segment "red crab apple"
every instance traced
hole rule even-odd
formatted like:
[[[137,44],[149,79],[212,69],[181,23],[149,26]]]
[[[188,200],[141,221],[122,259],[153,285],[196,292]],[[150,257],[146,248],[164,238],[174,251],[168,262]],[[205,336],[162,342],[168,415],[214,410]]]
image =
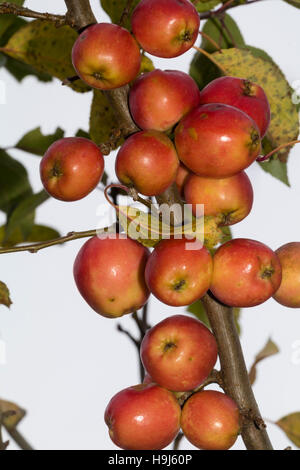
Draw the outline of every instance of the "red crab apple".
[[[64,201],[76,201],[88,195],[98,184],[102,177],[104,168],[104,160],[101,152],[97,146],[91,141],[85,138],[73,137],[61,139],[55,142],[49,147],[41,161],[40,166],[40,174],[42,182],[47,192],[55,198]]]
[[[177,172],[179,166],[179,162],[175,148],[171,140],[163,133],[156,131],[142,131],[134,134],[128,138],[122,146],[118,153],[116,161],[116,172],[117,176],[121,182],[129,186],[133,186],[142,194],[149,196],[159,195],[165,191],[175,180]]]
[[[222,104],[209,104],[205,105],[201,105],[193,110],[180,121],[175,131],[175,144],[180,159],[186,166],[189,169],[200,176],[215,178],[225,178],[233,175],[248,167],[258,156],[261,150],[261,141],[259,131],[255,123],[248,115],[236,108]]]
[[[274,299],[282,305],[293,308],[300,308],[300,242],[290,242],[280,247],[276,252],[276,253],[279,258],[282,268],[282,281],[279,288],[274,295]]]
[[[180,239],[171,238],[160,241],[151,254],[147,263],[145,273],[146,282],[150,290],[156,297],[167,305],[176,306],[182,306],[191,304],[203,296],[210,287],[212,272],[212,259],[210,253],[205,247],[200,247],[196,241],[192,250],[187,248],[194,243],[184,238]]]
[[[133,12],[131,23],[133,33],[144,50],[155,56],[169,58],[179,56],[191,48],[198,37],[200,22],[199,14],[190,1],[186,0],[141,0]]]
[[[170,444],[176,436],[180,428],[180,421],[181,409],[176,399],[172,393],[165,389],[154,384],[143,384],[127,388],[119,392],[112,398],[107,407],[105,413],[105,421],[109,429],[109,435],[113,442],[119,447],[126,450],[159,450],[164,448]]]
[[[227,305],[234,307],[250,307],[261,304],[272,296],[276,292],[280,285],[281,281],[281,266],[278,256],[267,246],[260,242],[241,238],[232,240],[222,245],[216,252],[214,256],[214,263],[213,276],[211,286],[211,291],[217,299]]]
[[[144,280],[144,271],[149,252],[147,249],[137,242],[128,238],[123,234],[105,235],[94,237],[87,241],[80,250],[76,258],[74,266],[74,278],[80,293],[89,305],[98,313],[103,316],[111,318],[118,317],[135,311],[142,307],[148,299],[149,293]]]
[[[245,79],[225,76],[216,79],[211,82],[201,91],[200,100],[201,104],[216,103],[221,103],[233,106],[243,111],[248,115],[256,122],[262,138],[265,136],[270,122],[270,106],[266,94],[261,86]]]
[[[182,411],[181,422],[181,428],[186,438],[196,447],[203,450],[227,450],[233,446],[239,434],[239,411],[235,402],[228,396],[223,393],[216,391],[207,390],[196,393],[186,401]]]
[[[189,170],[182,164],[180,164],[180,165],[177,172],[176,179],[176,183],[179,194],[183,197],[184,197],[184,187],[187,180],[190,174],[191,174]]]
[[[125,29],[114,24],[104,23],[100,23],[88,27],[82,32],[75,42],[72,52],[72,59],[75,70],[82,80],[92,87],[104,90],[114,89],[122,86],[135,79],[139,72],[141,63],[141,55],[138,45],[132,35]]]
[[[250,213],[253,202],[253,189],[250,181],[245,172],[241,172],[233,176],[227,178],[221,179],[208,178],[202,177],[192,174],[187,178],[184,188],[185,199],[188,204],[192,204],[192,210],[194,215],[196,215],[196,208],[197,204],[204,204],[204,211],[205,215],[218,216],[220,219],[220,225],[232,225],[241,221]]]
[[[212,370],[217,360],[217,346],[215,338],[208,328],[199,320],[183,315],[176,315],[167,318],[156,325],[147,332],[141,344],[141,357],[144,367],[154,382],[170,390],[180,392],[192,390],[201,384],[208,376]]]
[[[200,96],[200,92],[196,83],[188,74],[180,71],[164,71],[158,69],[141,75],[135,82],[131,89],[129,96],[129,105],[132,116],[139,127],[143,129],[152,129],[160,131],[166,131],[170,129],[185,115],[194,108],[199,105]]]

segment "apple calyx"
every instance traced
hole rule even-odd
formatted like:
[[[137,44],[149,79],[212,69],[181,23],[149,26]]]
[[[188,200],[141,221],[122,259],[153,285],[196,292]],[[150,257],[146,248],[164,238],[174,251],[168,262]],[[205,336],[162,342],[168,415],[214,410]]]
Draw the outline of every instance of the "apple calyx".
[[[52,178],[58,178],[62,176],[63,174],[60,163],[57,161],[56,161],[53,166],[49,173],[49,177]]]
[[[242,91],[243,95],[248,96],[255,96],[255,87],[253,83],[249,80],[245,79],[243,82],[243,84]]]
[[[183,291],[186,286],[186,281],[184,279],[180,279],[182,280],[175,281],[172,286],[172,289],[177,292]]]
[[[267,280],[271,278],[275,271],[274,267],[273,266],[269,266],[264,268],[263,269],[261,273],[261,278]]]

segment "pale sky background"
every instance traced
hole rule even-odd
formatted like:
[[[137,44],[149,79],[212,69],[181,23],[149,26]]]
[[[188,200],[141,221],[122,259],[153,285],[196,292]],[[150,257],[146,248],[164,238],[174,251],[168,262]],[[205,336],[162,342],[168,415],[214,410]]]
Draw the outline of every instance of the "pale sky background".
[[[8,284],[14,302],[10,311],[0,306],[0,335],[7,347],[7,364],[0,366],[0,397],[17,403],[29,412],[19,428],[36,449],[117,449],[110,440],[103,419],[104,410],[110,398],[120,390],[139,381],[136,350],[126,337],[116,331],[117,320],[104,319],[89,308],[75,288],[72,272],[73,261],[84,241],[76,241],[61,247],[50,248],[35,255],[26,253],[2,255],[0,263],[0,279]],[[271,299],[259,307],[244,310],[242,316],[242,342],[248,366],[270,336],[282,350],[278,355],[260,364],[254,389],[263,417],[274,421],[288,413],[300,410],[300,310],[284,308]],[[31,77],[26,78],[20,86],[4,69],[0,69],[0,79],[5,82],[8,103],[0,105],[1,127],[1,146],[11,146],[26,132],[40,125],[45,133],[51,133],[58,126],[64,128],[67,136],[71,136],[80,128],[88,129],[89,110],[92,94],[76,94],[55,80],[49,84],[44,84]],[[263,172],[255,163],[247,172],[254,186],[255,200],[252,212],[247,219],[234,227],[234,235],[260,240],[275,249],[288,241],[300,241],[299,208],[300,145],[291,152],[288,169],[292,189]],[[234,9],[229,12],[238,23],[248,44],[265,49],[282,69],[291,84],[300,79],[299,28],[300,11],[280,0],[268,0],[262,3]],[[97,212],[103,200],[101,192],[96,190],[85,199],[75,203],[62,203],[53,199],[48,201],[38,210],[37,221],[57,228],[63,234],[73,230],[84,230],[106,225]],[[41,189],[38,168],[40,158],[15,150],[10,153],[25,164],[29,171],[31,183],[37,192]],[[170,315],[184,312],[184,308],[168,308],[152,297],[150,303],[150,322],[154,324]],[[63,0],[28,0],[25,5],[36,10],[63,13],[65,9]],[[193,52],[188,52],[184,56],[169,60],[154,59],[157,67],[187,71]],[[283,449],[290,443],[281,431],[270,424],[269,431],[275,449]],[[107,19],[100,9],[98,0],[92,0],[92,5],[99,21]],[[105,157],[106,168],[113,177],[115,155]],[[127,316],[120,321],[123,326],[136,332],[134,322]],[[240,437],[233,449],[245,448]],[[182,444],[182,449],[193,449],[186,439]],[[9,449],[17,448],[12,444]]]

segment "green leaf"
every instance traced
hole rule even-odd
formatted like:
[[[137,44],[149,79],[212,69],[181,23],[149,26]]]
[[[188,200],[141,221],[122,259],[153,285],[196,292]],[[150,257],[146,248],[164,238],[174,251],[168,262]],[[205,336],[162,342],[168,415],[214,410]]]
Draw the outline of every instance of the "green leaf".
[[[6,226],[4,242],[6,243],[9,242],[11,236],[13,235],[16,228],[22,226],[22,232],[26,241],[28,235],[31,233],[34,222],[35,209],[39,206],[49,198],[49,195],[43,190],[38,193],[29,196],[21,201],[10,214]]]
[[[122,14],[128,3],[128,0],[100,0],[101,5],[103,9],[109,16],[112,22],[112,23],[119,24]],[[136,6],[141,0],[133,0],[132,4],[130,8],[129,13],[123,26],[130,31],[131,25],[131,15],[133,11]]]
[[[37,128],[25,134],[16,145],[15,147],[19,149],[39,156],[43,156],[50,145],[64,136],[64,132],[61,128],[57,128],[53,134],[45,135],[41,132],[41,128],[37,126]]]
[[[277,158],[272,158],[268,161],[264,162],[259,162],[259,164],[263,170],[279,180],[285,184],[290,187],[287,170],[287,165],[286,163],[281,161]]]
[[[57,28],[54,24],[36,20],[19,29],[9,40],[4,49],[5,54],[13,58],[21,61],[33,67],[36,71],[56,77],[61,80],[75,75],[75,71],[72,64],[71,55],[72,48],[74,43],[77,38],[77,33],[68,26]],[[78,80],[68,85],[76,91],[83,92],[91,89],[80,80]]]
[[[88,132],[83,130],[84,129],[78,129],[78,130],[75,135],[77,137],[82,137],[88,139],[90,139],[90,136]]]
[[[199,13],[204,12],[211,10],[219,4],[222,3],[221,0],[192,0],[191,3],[193,3]]]
[[[24,166],[19,162],[8,155],[5,151],[0,149],[0,211],[9,212],[17,203],[19,200],[32,193],[32,190],[28,178],[27,172]]]
[[[14,22],[16,18],[16,16],[11,14],[5,14],[0,15],[0,38]],[[13,3],[17,5],[22,6],[24,2],[24,0],[8,0],[9,1],[5,3]],[[5,2],[1,0],[0,3],[0,4]]]
[[[213,18],[207,20],[202,30],[207,35],[213,39],[220,47],[221,49],[225,49],[233,47],[236,45],[241,47],[245,45],[245,43],[241,33],[235,21],[227,14],[224,17],[224,22],[221,23],[219,19]],[[211,81],[221,76],[220,70],[205,56],[201,53],[197,52],[192,61],[190,67],[190,74],[197,83],[200,88],[201,89]],[[210,53],[216,52],[216,47],[203,36],[200,47]],[[223,24],[224,24],[227,29],[224,29]]]
[[[282,429],[290,440],[299,448],[300,448],[300,412],[296,412],[288,415],[282,418],[275,423],[276,425]]]
[[[114,113],[113,109],[106,96],[101,90],[94,90],[94,95],[91,108],[90,119],[90,128],[89,133],[92,140],[98,145],[109,141],[112,134],[114,130],[118,129],[118,123]],[[121,144],[122,140],[121,138],[119,144]]]
[[[20,227],[16,227],[11,236],[9,240],[5,241],[6,226],[4,224],[0,229],[0,246],[5,247],[9,247],[18,245],[24,242],[29,242],[33,243],[38,242],[42,242],[54,239],[60,237],[60,233],[56,230],[50,227],[42,225],[33,225],[32,230],[25,239],[20,229]]]
[[[300,0],[283,0],[287,3],[297,8],[300,8]]]
[[[186,311],[192,314],[206,325],[207,327],[211,329],[211,326],[201,299],[188,306]],[[238,331],[239,335],[241,332],[240,323],[240,319],[241,309],[238,308],[234,308],[233,310],[236,327]]]
[[[269,339],[266,344],[263,348],[256,356],[253,364],[251,368],[249,373],[249,377],[251,384],[252,385],[253,385],[256,379],[257,375],[257,365],[262,361],[278,353],[279,353],[279,349],[275,343],[270,339]]]
[[[299,132],[299,120],[297,110],[291,99],[292,91],[290,86],[282,72],[274,62],[269,59],[258,56],[258,51],[254,52],[248,49],[243,49],[230,48],[232,49],[223,50],[222,53],[217,52],[213,54],[214,58],[224,67],[228,75],[246,78],[261,85],[264,89],[270,103],[271,111],[271,121],[267,136],[268,141],[272,149],[276,148],[281,145],[297,139]],[[282,162],[286,162],[290,148],[279,151],[273,159],[278,157]],[[277,173],[279,170],[279,165],[275,165]],[[282,179],[285,176],[280,172]],[[270,164],[269,168],[272,169]]]
[[[7,306],[9,308],[12,303],[9,290],[6,285],[6,284],[1,281],[0,282],[0,304]]]

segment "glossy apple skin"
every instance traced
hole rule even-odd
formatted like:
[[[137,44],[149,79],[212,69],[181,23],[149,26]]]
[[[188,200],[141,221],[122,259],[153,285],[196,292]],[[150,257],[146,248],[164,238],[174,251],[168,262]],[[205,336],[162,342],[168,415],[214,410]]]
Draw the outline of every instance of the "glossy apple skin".
[[[228,396],[223,393],[216,391],[207,390],[196,393],[186,401],[182,411],[181,422],[182,431],[187,439],[196,447],[203,450],[227,450],[231,448],[235,442],[238,436],[240,427],[239,422],[239,411],[235,402]]]
[[[154,56],[167,58],[176,57],[184,53],[192,47],[198,36],[200,21],[200,17],[195,8],[189,0],[142,0],[134,10],[131,21],[133,33],[143,49]]]
[[[129,105],[132,116],[134,120],[141,129],[152,129],[160,131],[166,131],[170,129],[184,116],[194,108],[199,105],[200,99],[200,92],[196,83],[188,74],[180,71],[164,71],[157,69],[142,75],[134,82],[129,95]]]
[[[181,163],[179,166],[176,177],[176,183],[178,191],[182,198],[183,196],[184,198],[184,187],[187,181],[190,174],[191,174],[189,170]]]
[[[212,259],[208,250],[204,247],[193,250],[186,249],[186,245],[192,242],[185,239],[166,239],[159,242],[150,256],[147,263],[145,271],[145,276],[146,282],[150,290],[159,300],[168,305],[173,306],[182,306],[189,305],[199,299],[206,293],[210,286],[212,275]]]
[[[215,79],[211,82],[201,91],[200,100],[201,104],[216,103],[221,103],[233,106],[239,109],[247,114],[256,122],[262,138],[265,136],[270,123],[270,119],[271,115],[269,102],[263,88],[259,85],[245,79],[226,76]]]
[[[75,42],[72,51],[72,59],[75,70],[82,80],[92,87],[104,90],[114,89],[122,86],[135,79],[139,72],[141,63],[141,56],[139,47],[134,38],[127,30],[117,25],[108,23],[100,23],[88,27],[82,32]]]
[[[148,196],[154,196],[163,193],[175,180],[179,164],[179,160],[174,146],[171,140],[163,133],[156,131],[142,131],[134,134],[128,138],[122,146],[117,155],[115,168],[118,179],[123,183],[129,186],[134,186],[139,193]]]
[[[280,285],[282,276],[280,262],[278,256],[268,247],[262,243],[254,240],[239,238],[230,241],[219,247],[214,256],[214,263],[213,276],[210,290],[218,300],[227,305],[234,307],[250,307],[261,304],[272,296],[276,292]]]
[[[204,211],[205,215],[216,216],[220,218],[220,225],[232,225],[237,223],[244,219],[251,211],[253,203],[253,189],[250,181],[245,172],[241,172],[233,176],[227,178],[221,179],[208,178],[202,177],[192,174],[187,178],[184,188],[185,199],[188,204],[192,204],[192,212],[196,217],[196,204],[204,204]]]
[[[180,421],[181,409],[176,399],[172,393],[165,389],[154,384],[142,384],[125,389],[118,393],[112,398],[107,407],[105,413],[105,421],[109,429],[109,434],[113,442],[119,447],[126,450],[159,450],[164,448],[170,444],[176,436],[180,428]]]
[[[74,265],[74,278],[79,291],[88,304],[98,313],[104,317],[113,318],[121,316],[135,311],[142,307],[148,299],[149,293],[144,280],[144,271],[149,252],[147,249],[137,242],[128,238],[123,234],[116,234],[115,240],[107,235],[92,238],[85,243],[77,255]]]
[[[215,338],[208,328],[201,322],[197,319],[182,315],[176,315],[167,318],[148,330],[141,344],[141,359],[146,370],[154,382],[170,390],[180,392],[192,390],[201,384],[208,376],[212,370],[217,360],[217,346]]]
[[[180,160],[192,171],[200,176],[215,178],[225,178],[238,173],[248,167],[259,156],[261,149],[261,142],[258,128],[252,119],[244,113],[236,108],[222,104],[208,104],[206,105],[201,105],[193,110],[180,121],[175,131],[175,144]]]
[[[300,308],[300,242],[290,242],[280,247],[276,252],[282,267],[282,281],[280,286],[273,297],[278,302],[286,307],[295,308]]]
[[[103,156],[99,148],[91,141],[87,139],[78,137],[61,139],[55,142],[49,147],[41,161],[40,166],[40,176],[45,189],[54,198],[64,201],[76,201],[86,196],[97,186],[103,175],[104,167],[104,161]]]

